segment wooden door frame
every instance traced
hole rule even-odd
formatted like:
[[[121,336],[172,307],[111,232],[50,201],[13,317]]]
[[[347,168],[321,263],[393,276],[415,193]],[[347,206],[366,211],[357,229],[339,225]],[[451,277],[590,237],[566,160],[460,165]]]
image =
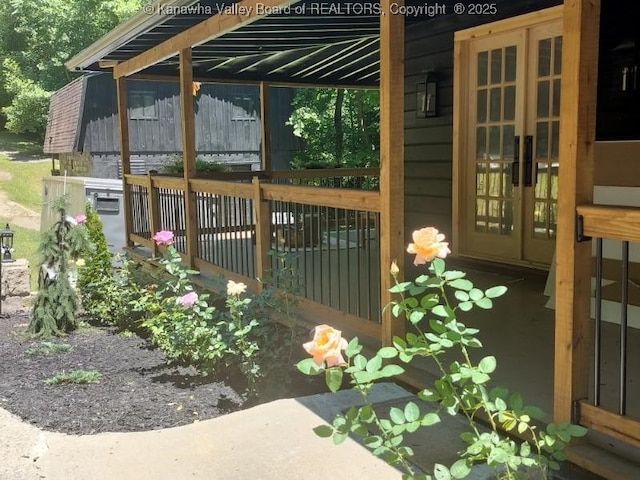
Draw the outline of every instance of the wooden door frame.
[[[454,32],[454,46],[453,133],[452,194],[452,252],[459,256],[463,251],[464,236],[461,231],[469,212],[465,212],[466,195],[464,169],[462,162],[466,151],[468,134],[467,121],[470,95],[468,85],[470,40],[496,34],[511,32],[542,23],[563,18],[564,5],[553,7]]]

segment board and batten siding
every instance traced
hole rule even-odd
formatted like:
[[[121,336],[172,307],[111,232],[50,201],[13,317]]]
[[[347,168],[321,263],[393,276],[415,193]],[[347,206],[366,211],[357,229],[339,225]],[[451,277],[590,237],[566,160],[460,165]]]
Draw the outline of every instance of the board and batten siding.
[[[452,226],[452,155],[453,133],[453,64],[454,32],[460,30],[561,4],[559,0],[527,1],[500,0],[495,2],[497,11],[496,15],[454,15],[450,8],[445,15],[440,15],[427,20],[407,22],[405,46],[405,235],[408,241],[413,230],[426,226],[434,226],[451,238]],[[416,84],[424,81],[428,71],[434,71],[438,78],[438,116],[431,118],[418,118],[416,114]]]

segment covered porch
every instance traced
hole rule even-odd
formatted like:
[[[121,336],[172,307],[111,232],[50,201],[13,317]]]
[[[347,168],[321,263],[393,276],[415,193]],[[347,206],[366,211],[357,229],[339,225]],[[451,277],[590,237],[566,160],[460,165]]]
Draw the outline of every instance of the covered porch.
[[[304,1],[230,1],[214,15],[201,13],[143,16],[124,25],[66,64],[73,69],[111,68],[118,87],[127,237],[130,246],[156,252],[150,236],[159,229],[172,229],[178,233],[177,246],[187,264],[262,288],[257,278],[268,278],[275,261],[269,250],[293,255],[303,281],[302,310],[349,332],[368,336],[387,344],[406,327],[379,310],[390,300],[388,267],[394,259],[404,272],[405,250],[412,228],[444,220],[447,233],[462,221],[455,191],[460,171],[434,159],[444,150],[461,148],[457,119],[432,126],[454,142],[429,145],[423,164],[413,158],[416,140],[405,126],[415,114],[415,92],[410,90],[417,73],[405,70],[411,55],[405,29],[440,25],[443,38],[457,30],[452,2],[444,2],[449,18],[406,18],[391,13],[391,2],[357,4],[367,10],[344,9],[346,2],[319,2],[323,10],[313,11]],[[633,207],[592,206],[600,1],[577,0],[544,4],[555,7],[562,20],[562,96],[557,117],[561,119],[558,146],[562,165],[558,179],[557,211],[555,312],[537,303],[543,293],[520,292],[538,307],[518,301],[482,320],[492,326],[484,343],[516,368],[498,380],[552,411],[555,422],[570,420],[589,427],[607,443],[622,443],[627,454],[640,446],[635,372],[629,368],[639,355],[637,331],[629,329],[624,313],[618,326],[603,322],[596,310],[596,321],[591,320],[592,277],[601,278],[598,260],[592,263],[592,238],[640,242],[640,211]],[[268,111],[265,90],[280,85],[305,85],[380,88],[380,168],[376,171],[313,172],[302,186],[298,172],[275,172],[270,167]],[[211,179],[198,178],[195,169],[192,87],[194,81],[256,82],[261,86],[262,172]],[[129,174],[127,99],[124,80],[128,77],[180,80],[185,174],[180,178]],[[421,217],[418,198],[406,188],[420,172],[429,188],[450,190],[454,208],[444,207]],[[586,445],[577,445],[569,451],[569,459],[609,478],[616,478],[616,461]],[[525,2],[498,2],[502,19],[535,13],[541,7]],[[467,83],[446,83],[454,105],[466,102]],[[353,188],[353,177],[379,178],[378,189]],[[216,7],[211,1],[157,2],[153,5]],[[473,19],[477,26],[498,19],[489,16]],[[501,324],[514,316],[523,321],[501,328]],[[507,279],[518,292],[518,277]],[[418,386],[421,380],[411,375],[406,379]],[[349,179],[327,185],[328,179]],[[457,59],[461,53],[457,46],[452,56]],[[540,288],[543,282],[532,282],[532,288]],[[628,271],[621,283],[628,286]]]

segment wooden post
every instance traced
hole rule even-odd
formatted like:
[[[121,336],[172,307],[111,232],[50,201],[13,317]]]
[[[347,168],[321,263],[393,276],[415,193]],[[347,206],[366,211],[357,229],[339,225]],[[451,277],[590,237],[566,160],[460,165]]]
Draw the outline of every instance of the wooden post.
[[[404,16],[391,14],[391,0],[381,0],[382,13],[380,17],[380,200],[380,233],[381,304],[383,308],[392,299],[388,290],[393,283],[389,271],[391,262],[395,260],[401,272],[404,272],[405,241],[404,236]],[[391,309],[386,309],[382,316],[382,344],[390,345],[394,335],[404,336],[405,330],[404,318],[396,319],[391,314]],[[395,2],[403,5],[405,1]]]
[[[126,175],[131,174],[129,138],[128,111],[128,106],[126,84],[126,77],[116,78],[116,85],[120,142],[121,165],[123,185],[123,206],[125,222],[125,242],[128,247],[134,246],[130,236],[133,230],[131,199],[129,188],[126,182]]]
[[[588,382],[591,339],[590,331],[591,265],[592,242],[576,243],[576,205],[591,204],[593,195],[593,150],[594,146],[600,0],[571,0],[564,3],[562,68],[561,89],[560,160],[558,194],[558,234],[556,243],[555,330],[554,421],[558,422],[571,420],[573,402],[588,397]]]
[[[186,262],[189,267],[193,267],[197,252],[198,238],[195,194],[192,190],[190,180],[196,176],[195,157],[195,128],[192,61],[192,52],[190,47],[180,51],[179,60],[182,133],[183,161],[184,189],[185,210]]]
[[[156,233],[159,229],[160,223],[160,219],[159,215],[160,209],[157,192],[155,191],[153,183],[153,172],[149,171],[147,175],[148,184],[147,185],[148,209],[150,230],[152,235]],[[152,242],[152,256],[157,257],[158,249],[156,242]]]
[[[260,179],[257,177],[253,177],[254,193],[253,199],[256,218],[255,231],[256,259],[256,276],[259,280],[264,280],[270,267],[268,253],[271,248],[271,230],[270,232],[271,220],[270,203],[263,198]],[[264,283],[261,281],[258,288],[260,292],[264,287]]]
[[[270,134],[268,117],[269,113],[269,88],[267,82],[261,81],[259,85],[260,105],[261,135],[261,166],[262,170],[270,172],[272,168],[271,161],[271,155]]]

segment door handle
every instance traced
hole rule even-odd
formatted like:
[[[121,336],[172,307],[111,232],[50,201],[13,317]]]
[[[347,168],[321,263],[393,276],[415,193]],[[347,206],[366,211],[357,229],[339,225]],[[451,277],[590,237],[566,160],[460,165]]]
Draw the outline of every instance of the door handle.
[[[519,186],[520,164],[520,136],[514,136],[514,160],[512,163],[512,167],[511,176],[513,186]]]
[[[533,163],[533,136],[529,135],[525,136],[524,157],[524,178],[523,182],[525,187],[531,187],[533,184],[533,172],[534,168]]]

